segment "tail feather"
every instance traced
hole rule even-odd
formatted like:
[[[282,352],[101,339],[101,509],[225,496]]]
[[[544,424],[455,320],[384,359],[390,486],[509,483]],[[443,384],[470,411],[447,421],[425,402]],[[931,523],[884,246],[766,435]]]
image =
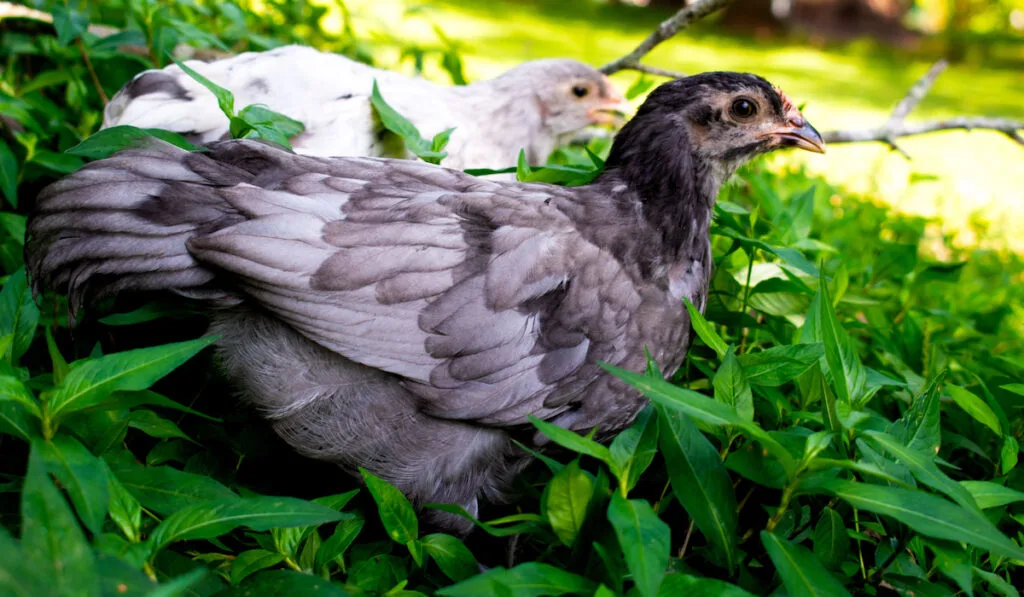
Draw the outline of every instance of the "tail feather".
[[[27,225],[26,264],[36,295],[46,286],[68,293],[72,315],[86,301],[110,296],[125,290],[169,291],[193,298],[233,300],[229,292],[214,285],[214,274],[195,261],[187,249],[187,241],[194,236],[207,234],[245,220],[219,193],[219,187],[252,179],[252,173],[229,164],[214,161],[155,140],[141,150],[130,150],[90,165],[44,189],[38,197],[35,210]]]

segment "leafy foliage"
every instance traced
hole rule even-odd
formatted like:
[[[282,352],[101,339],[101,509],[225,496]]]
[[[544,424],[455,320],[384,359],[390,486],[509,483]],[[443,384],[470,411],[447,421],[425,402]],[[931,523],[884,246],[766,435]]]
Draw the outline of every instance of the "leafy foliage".
[[[653,404],[607,446],[539,420],[531,421],[555,445],[516,481],[523,497],[513,506],[485,506],[479,519],[452,505],[432,506],[470,519],[478,529],[467,539],[431,532],[399,491],[364,471],[361,486],[335,470],[294,456],[255,414],[239,407],[214,369],[198,308],[178,303],[116,302],[100,306],[71,331],[64,297],[31,295],[22,260],[26,213],[41,185],[151,135],[201,152],[167,131],[115,127],[91,136],[100,123],[102,100],[141,69],[164,65],[179,43],[203,49],[258,50],[302,40],[372,63],[379,39],[360,38],[348,19],[337,36],[314,27],[326,9],[296,0],[269,3],[130,0],[126,2],[53,2],[53,26],[25,22],[6,33],[0,97],[6,127],[0,136],[0,189],[9,207],[0,213],[0,440],[5,457],[0,465],[0,592],[18,595],[245,595],[249,594],[510,595],[754,595],[933,594],[1016,595],[1024,557],[1024,476],[1018,466],[1024,386],[1021,257],[958,247],[934,233],[935,223],[899,215],[799,171],[777,172],[761,163],[744,170],[720,198],[712,231],[716,275],[704,314],[688,303],[695,335],[686,363],[665,380],[653,362],[646,372],[611,371],[647,395]],[[508,164],[521,180],[583,185],[600,171],[609,142],[598,138],[585,147],[562,148],[544,167]],[[257,136],[284,145],[301,128],[261,106],[236,107],[231,94],[214,86],[235,136]],[[383,123],[423,160],[441,161],[448,130],[427,141],[376,92],[374,106]],[[437,29],[439,48],[404,47],[401,55],[420,70],[432,59],[459,85],[465,82],[458,45]],[[100,21],[121,31],[101,38],[88,27]],[[643,95],[653,81],[641,76],[629,96]]]

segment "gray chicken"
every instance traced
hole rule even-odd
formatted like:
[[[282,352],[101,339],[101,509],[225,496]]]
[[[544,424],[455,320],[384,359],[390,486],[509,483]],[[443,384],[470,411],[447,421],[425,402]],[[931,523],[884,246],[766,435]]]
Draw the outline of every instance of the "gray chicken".
[[[522,148],[531,164],[542,165],[557,146],[571,140],[580,130],[594,124],[615,124],[630,106],[603,73],[575,60],[551,59],[526,62],[493,79],[462,86],[446,87],[391,71],[374,68],[339,55],[301,46],[287,46],[264,52],[252,52],[208,63],[192,60],[185,64],[234,94],[236,108],[259,103],[302,122],[306,130],[289,141],[297,154],[320,156],[411,157],[398,138],[390,134],[375,115],[369,99],[375,79],[386,102],[412,122],[426,138],[454,126],[444,164],[452,168],[502,168],[514,165]],[[159,70],[145,70],[125,85],[105,107],[103,127],[130,125],[142,128],[162,128],[182,134],[195,143],[204,144],[229,137],[229,123],[213,94],[174,64]]]
[[[782,93],[754,74],[706,73],[666,83],[655,90],[615,139],[605,170],[592,184],[574,188],[479,179],[458,171],[405,160],[303,157],[250,139],[215,142],[207,153],[190,153],[163,143],[126,151],[87,166],[42,191],[29,224],[28,265],[37,292],[43,283],[70,293],[71,305],[125,291],[169,291],[213,304],[213,328],[228,374],[298,452],[354,470],[359,465],[395,484],[416,503],[449,501],[476,513],[478,498],[499,499],[525,458],[510,436],[529,437],[529,413],[576,432],[598,428],[602,438],[628,425],[645,403],[641,395],[602,370],[598,361],[637,371],[645,366],[644,346],[665,372],[672,372],[686,355],[691,329],[683,297],[704,308],[711,267],[709,224],[718,189],[737,167],[756,155],[787,146],[823,153],[821,136]],[[454,516],[438,522],[458,529]]]

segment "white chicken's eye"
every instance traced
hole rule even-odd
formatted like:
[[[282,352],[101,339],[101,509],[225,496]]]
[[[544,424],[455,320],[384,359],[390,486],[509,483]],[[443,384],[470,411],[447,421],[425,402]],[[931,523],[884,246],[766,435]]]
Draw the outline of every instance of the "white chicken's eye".
[[[577,85],[572,88],[572,93],[578,98],[582,98],[589,94],[589,89],[586,87],[581,85]]]
[[[733,101],[730,110],[732,116],[740,120],[746,120],[753,117],[757,112],[757,105],[753,101],[746,98],[740,98]]]

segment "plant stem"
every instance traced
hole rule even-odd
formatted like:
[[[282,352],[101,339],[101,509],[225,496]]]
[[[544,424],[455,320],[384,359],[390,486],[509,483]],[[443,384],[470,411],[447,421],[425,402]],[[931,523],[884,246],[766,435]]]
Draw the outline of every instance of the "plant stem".
[[[857,542],[859,558],[859,562],[862,578],[866,583],[867,577],[864,561],[862,542],[859,539]],[[859,509],[854,508],[854,512],[855,528],[858,534],[861,534],[859,523]]]
[[[783,491],[780,503],[775,513],[766,526],[766,530],[770,532],[777,526],[788,507],[795,489],[797,478],[795,478],[787,484],[783,490]]]
[[[100,97],[104,104],[108,103],[109,99],[105,93],[92,64],[87,51],[80,37],[75,40],[75,41],[81,55],[84,63],[95,87]]]
[[[695,520],[691,519],[685,536],[684,541],[677,555],[677,559],[683,559],[688,548],[689,543],[691,538],[694,527],[694,521]]]

